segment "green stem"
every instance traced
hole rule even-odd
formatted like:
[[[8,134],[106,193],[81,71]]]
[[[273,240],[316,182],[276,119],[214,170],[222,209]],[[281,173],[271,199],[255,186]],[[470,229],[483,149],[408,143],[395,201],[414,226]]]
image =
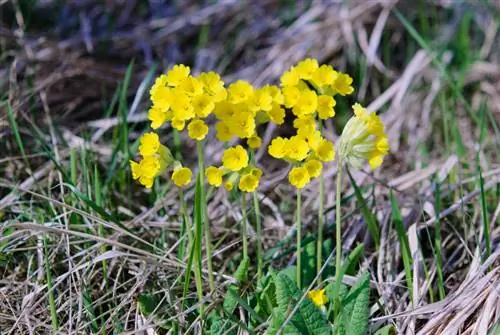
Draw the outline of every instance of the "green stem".
[[[297,219],[297,230],[296,234],[297,242],[297,273],[296,271],[297,283],[298,287],[300,288],[302,287],[301,282],[301,190],[297,188],[297,207],[296,211]]]
[[[253,201],[255,217],[256,224],[257,244],[257,278],[258,282],[261,279],[262,275],[263,262],[262,255],[262,229],[261,224],[260,209],[259,205],[257,191],[253,192]]]
[[[322,266],[322,260],[323,238],[324,216],[324,178],[321,173],[319,183],[319,195],[320,199],[319,199],[318,222],[318,226],[317,249],[317,274],[319,274]]]
[[[334,291],[335,301],[334,307],[335,315],[336,317],[340,310],[340,288],[342,281],[341,258],[342,247],[341,242],[341,193],[342,177],[343,161],[339,158],[338,166],[336,186],[336,261],[335,272],[336,270],[335,280],[336,282]]]
[[[200,315],[203,316],[204,309],[203,302],[203,291],[202,272],[200,255],[195,251],[193,256],[194,260],[195,265],[196,263],[194,270],[196,286],[198,297],[200,304]],[[188,236],[189,246],[190,250],[195,247],[195,242],[192,229],[192,224],[189,216],[187,213],[186,204],[183,189],[179,188],[180,207],[181,215],[186,225],[186,229]],[[191,271],[191,269],[187,269],[186,271]]]
[[[52,277],[50,265],[51,264],[48,257],[48,252],[46,236],[44,236],[43,239],[44,253],[45,271],[47,284],[49,304],[52,327],[52,330],[54,334],[58,332],[59,326],[57,315],[57,311],[55,301]]]
[[[213,274],[212,255],[211,233],[208,218],[208,214],[204,188],[204,159],[202,142],[198,140],[197,145],[198,161],[199,175],[201,187],[202,201],[203,211],[202,215],[203,215],[205,238],[206,249],[207,257],[207,262],[209,282],[210,291],[213,292],[215,291],[215,284]]]
[[[246,198],[246,194],[244,191],[242,194],[242,215],[241,226],[243,249],[243,259],[247,259],[248,257],[248,248],[247,227],[247,219]]]

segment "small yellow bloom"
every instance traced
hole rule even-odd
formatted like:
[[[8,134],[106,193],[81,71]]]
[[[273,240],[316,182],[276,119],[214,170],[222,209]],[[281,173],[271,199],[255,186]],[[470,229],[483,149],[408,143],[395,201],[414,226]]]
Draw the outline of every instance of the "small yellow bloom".
[[[173,173],[171,178],[175,185],[179,187],[182,187],[187,185],[191,182],[192,172],[189,168],[185,167],[180,167],[176,169],[175,169]]]
[[[174,118],[171,123],[173,128],[179,131],[182,131],[185,127],[185,121],[183,120],[179,120]]]
[[[295,86],[299,84],[300,79],[299,75],[297,71],[293,66],[289,71],[284,72],[280,79],[281,85],[281,87],[288,87]]]
[[[317,96],[315,92],[311,90],[302,90],[297,101],[292,110],[293,114],[299,117],[305,117],[308,115],[312,114],[316,111],[318,102]]]
[[[203,94],[203,86],[201,82],[196,78],[191,76],[189,76],[179,84],[178,88],[184,92],[184,93],[190,97],[192,97]]]
[[[300,136],[293,136],[288,140],[287,145],[287,153],[286,157],[292,160],[299,161],[306,159],[309,153],[310,149],[308,144],[306,140]]]
[[[256,167],[253,167],[250,172],[253,175],[260,179],[263,173],[262,170]]]
[[[316,59],[308,58],[298,63],[295,68],[300,78],[306,80],[311,80],[315,71],[319,68],[319,67],[318,63]]]
[[[249,102],[249,109],[255,112],[260,111],[270,111],[272,108],[273,98],[267,88],[262,88],[255,91],[250,101]]]
[[[328,302],[328,298],[326,294],[325,293],[325,289],[321,289],[317,290],[311,290],[308,294],[309,299],[318,307],[322,307],[323,306]]]
[[[321,119],[325,120],[329,118],[331,118],[335,116],[334,106],[336,105],[336,101],[330,96],[326,95],[322,95],[318,97],[318,104],[317,108],[318,116]]]
[[[176,97],[174,101],[172,102],[173,118],[186,121],[194,117],[194,107],[190,99],[185,93],[181,91],[176,89],[176,94],[175,92]]]
[[[234,188],[234,184],[233,182],[228,180],[228,182],[227,180],[224,184],[224,188],[227,189],[225,190],[229,192],[230,191]]]
[[[307,141],[310,148],[311,149],[315,151],[317,150],[318,146],[323,138],[322,139],[321,132],[316,130],[317,131],[315,131],[307,137]]]
[[[135,180],[139,179],[139,178],[141,174],[140,164],[132,160],[129,161],[131,167],[133,179]]]
[[[312,117],[306,117],[302,118],[298,118],[294,120],[293,125],[297,130],[297,134],[302,137],[306,138],[313,135],[316,130],[316,120]]]
[[[157,129],[161,127],[168,119],[169,113],[163,109],[160,108],[154,105],[150,108],[150,109],[148,113],[148,118],[151,122],[151,128],[153,129]]]
[[[147,133],[143,134],[140,140],[139,150],[140,154],[144,157],[153,155],[157,153],[159,149],[161,144],[160,145],[159,137],[156,133],[150,132],[151,133]]]
[[[156,83],[150,91],[151,95],[151,100],[155,106],[164,111],[167,111],[170,107],[173,100],[171,89],[165,86],[159,86],[155,87]]]
[[[284,123],[285,115],[285,110],[278,103],[274,103],[270,111],[267,112],[268,117],[269,115],[270,120],[278,125],[280,125]]]
[[[268,151],[271,156],[278,159],[283,158],[287,155],[288,145],[288,139],[287,139],[280,137],[276,137],[276,138],[272,140],[271,145],[268,147]]]
[[[247,142],[248,146],[252,149],[256,149],[260,148],[260,147],[262,143],[262,139],[257,135],[253,135],[253,136],[247,139]]]
[[[295,106],[299,100],[301,96],[301,92],[297,87],[293,86],[287,86],[283,88],[284,103],[287,108],[291,108]]]
[[[223,154],[222,162],[224,167],[232,171],[238,171],[248,166],[248,162],[249,158],[246,150],[240,145],[232,148],[226,149]]]
[[[340,73],[336,78],[335,83],[334,81],[333,87],[337,93],[343,96],[350,94],[355,90],[352,86],[353,79],[349,75],[344,73]]]
[[[323,87],[332,85],[335,81],[338,74],[333,68],[332,66],[328,65],[322,65],[317,69],[316,69],[312,75],[311,81],[315,85],[320,89],[324,88]]]
[[[311,178],[315,178],[320,176],[322,171],[322,169],[323,167],[321,162],[315,159],[310,159],[312,160],[307,161],[305,165],[306,168]]]
[[[270,94],[272,98],[274,104],[283,104],[284,102],[284,97],[281,91],[278,86],[272,85],[266,85],[261,89],[264,90]]]
[[[255,120],[252,114],[246,113],[242,111],[242,112],[236,115],[227,121],[227,123],[231,130],[233,134],[241,138],[248,138],[252,136],[255,132],[255,126],[256,128]]]
[[[201,120],[197,119],[190,122],[188,126],[188,136],[193,139],[199,141],[203,140],[206,136],[208,132],[208,127],[203,120]]]
[[[291,170],[288,177],[290,184],[299,189],[301,189],[305,187],[310,181],[310,177],[308,172],[306,168],[304,167],[295,167],[291,169]]]
[[[134,180],[138,180],[141,184],[147,188],[151,188],[153,184],[155,178],[164,172],[167,166],[165,162],[158,156],[154,155],[155,156],[147,156],[142,159],[139,163],[133,162],[135,161],[130,161],[130,165],[132,170],[132,175]]]
[[[259,178],[254,175],[255,174],[249,173],[248,174],[244,174],[240,179],[239,184],[239,188],[241,191],[248,192],[252,192],[256,190],[259,184]]]
[[[212,97],[215,102],[218,102],[226,99],[227,95],[226,90],[224,86],[224,82],[221,80],[220,76],[216,73],[211,71],[207,73],[201,73],[198,79],[202,84],[205,91]]]
[[[253,86],[249,83],[243,80],[239,80],[229,85],[228,90],[228,101],[234,104],[237,104],[245,102],[251,98],[253,94],[254,90]]]
[[[222,171],[218,168],[214,166],[209,166],[205,171],[205,175],[207,179],[209,185],[211,185],[215,187],[219,187],[222,183]]]
[[[215,104],[213,99],[210,95],[206,94],[201,94],[199,95],[194,97],[192,102],[195,114],[199,117],[201,118],[205,118],[209,116],[215,108]]]
[[[229,127],[225,122],[220,121],[216,123],[215,128],[216,132],[216,136],[218,140],[223,142],[227,142],[232,139],[230,138],[233,136]]]
[[[190,68],[182,64],[178,64],[180,65],[175,65],[172,69],[168,71],[165,78],[168,85],[173,87],[177,86],[189,76],[190,72]]]
[[[333,143],[325,139],[322,139],[319,143],[315,151],[319,159],[325,162],[333,161],[335,157],[335,151]]]

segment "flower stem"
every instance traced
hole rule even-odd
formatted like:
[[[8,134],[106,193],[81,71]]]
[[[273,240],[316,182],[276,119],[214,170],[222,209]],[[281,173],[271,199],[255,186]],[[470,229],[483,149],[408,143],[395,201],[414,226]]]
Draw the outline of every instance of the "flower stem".
[[[317,253],[316,251],[317,259],[317,274],[319,274],[322,266],[322,260],[323,238],[324,216],[324,178],[322,173],[319,180],[319,198],[318,221],[318,225],[317,248]]]
[[[198,164],[199,172],[198,170],[200,180],[202,199],[203,213],[202,213],[204,224],[205,242],[206,246],[207,262],[209,282],[210,292],[215,292],[215,285],[213,275],[212,256],[211,233],[209,224],[208,219],[208,214],[204,188],[204,159],[202,143],[201,141],[197,141]]]
[[[297,188],[297,207],[296,211],[297,219],[297,229],[296,233],[297,243],[297,272],[296,270],[297,284],[300,289],[301,287],[301,234],[301,190]]]
[[[336,261],[335,272],[336,270],[335,281],[336,281],[334,289],[335,302],[334,307],[334,315],[337,316],[340,310],[340,287],[342,282],[342,278],[343,272],[341,269],[341,254],[342,250],[341,241],[341,193],[342,177],[343,161],[339,158],[338,165],[336,187]]]
[[[262,255],[262,229],[261,224],[260,209],[258,200],[258,196],[257,191],[253,192],[253,201],[255,217],[256,224],[257,244],[257,278],[258,282],[261,279],[262,275],[263,262]]]
[[[203,316],[204,308],[202,301],[203,301],[203,291],[202,274],[200,254],[199,256],[197,252],[194,252],[193,256],[195,265],[194,269],[196,286],[197,290],[198,297],[200,304],[200,315]],[[191,218],[187,214],[186,204],[183,189],[179,188],[180,207],[181,215],[186,225],[186,229],[188,236],[189,248],[195,248],[195,243],[192,228]],[[191,271],[191,269],[187,269],[186,271]]]
[[[247,219],[246,198],[246,194],[244,191],[242,194],[242,214],[241,229],[242,233],[243,249],[243,259],[247,259],[248,257],[248,249],[247,228]]]

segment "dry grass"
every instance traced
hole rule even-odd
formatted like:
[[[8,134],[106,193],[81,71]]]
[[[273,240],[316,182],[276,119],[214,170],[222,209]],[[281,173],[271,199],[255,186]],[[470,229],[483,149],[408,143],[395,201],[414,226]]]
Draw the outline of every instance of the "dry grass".
[[[326,1],[283,6],[280,1],[268,0],[243,4],[237,0],[202,6],[184,1],[176,8],[139,1],[112,1],[106,6],[96,1],[64,5],[65,11],[53,1],[42,2],[28,15],[21,1],[1,2],[0,51],[0,84],[3,102],[0,115],[0,284],[0,329],[2,334],[49,333],[51,328],[45,262],[50,261],[60,330],[65,333],[87,333],[93,327],[90,315],[100,315],[97,324],[104,333],[126,331],[134,334],[153,329],[160,318],[177,321],[187,333],[198,328],[180,304],[185,260],[177,258],[180,226],[175,190],[171,189],[159,200],[127,181],[131,180],[118,170],[103,187],[105,216],[85,200],[98,201],[94,190],[95,168],[104,179],[111,165],[124,166],[128,155],[116,144],[125,128],[132,143],[146,126],[148,71],[154,63],[162,70],[177,62],[193,63],[194,71],[217,69],[229,80],[243,77],[258,85],[276,81],[279,73],[304,57],[313,57],[354,74],[358,84],[357,99],[383,115],[392,148],[390,157],[377,172],[351,171],[381,225],[381,247],[373,246],[363,218],[353,200],[345,203],[344,250],[348,252],[364,240],[367,249],[360,268],[370,271],[373,288],[370,326],[374,330],[391,323],[399,334],[486,334],[500,321],[500,155],[500,55],[497,24],[500,12],[479,3],[429,2],[427,33],[418,4],[407,1],[353,1],[348,4]],[[293,234],[293,194],[284,180],[287,174],[261,150],[256,154],[266,176],[261,189],[265,249],[273,248]],[[240,242],[234,223],[242,217],[239,209],[222,191],[215,191],[208,207],[213,231],[218,243],[215,256],[218,290],[206,298],[209,306],[219,304],[229,282]],[[406,287],[398,237],[391,224],[390,189],[399,201],[413,259],[413,291]],[[127,125],[121,122],[119,101],[107,116],[105,112],[132,59],[136,59],[127,93]],[[149,319],[136,307],[139,294],[145,291],[163,292],[161,315]],[[443,269],[446,297],[437,297],[437,275],[433,245],[437,221],[441,224]],[[306,230],[314,233],[317,212],[316,183],[303,192]],[[487,202],[492,254],[485,255],[482,198]],[[327,124],[328,136],[335,141],[349,105],[339,106],[335,123]],[[286,251],[291,241],[277,249],[270,262],[275,266],[285,266],[294,260]],[[23,156],[8,118],[7,101],[11,106],[27,154]],[[399,12],[411,22],[428,45],[420,45],[394,13]],[[327,235],[332,239],[334,192],[327,191]],[[84,196],[74,193],[69,185],[72,153],[77,156],[75,186]],[[218,160],[222,146],[209,138],[206,156]],[[335,163],[325,169],[326,190],[334,189]],[[44,14],[58,10],[62,15],[45,31]],[[181,153],[193,163],[194,147],[186,141]],[[461,39],[465,12],[471,13],[465,42]],[[271,126],[264,130],[264,148],[277,131]],[[484,191],[479,188],[478,168],[484,179]],[[98,224],[106,226],[107,235],[98,235]],[[352,185],[347,183],[343,194],[353,195]],[[436,199],[436,181],[441,185],[440,199]],[[111,35],[106,22],[113,20]],[[108,264],[105,274],[101,262]]]

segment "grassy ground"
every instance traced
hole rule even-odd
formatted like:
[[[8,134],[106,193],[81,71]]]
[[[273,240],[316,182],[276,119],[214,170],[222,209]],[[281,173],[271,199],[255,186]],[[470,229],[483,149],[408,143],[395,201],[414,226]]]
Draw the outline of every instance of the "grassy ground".
[[[335,140],[350,114],[350,105],[356,100],[382,115],[389,137],[392,151],[378,171],[352,170],[342,186],[343,255],[351,255],[344,280],[347,290],[365,273],[369,273],[369,334],[494,334],[500,315],[500,65],[498,31],[500,8],[492,1],[354,1],[337,4],[303,1],[216,2],[188,1],[166,6],[154,1],[89,1],[69,4],[52,1],[0,1],[0,298],[0,334],[84,333],[201,333],[203,326],[212,333],[262,333],[276,322],[272,313],[254,307],[267,282],[257,281],[254,207],[249,202],[250,267],[245,280],[234,286],[241,257],[241,239],[238,228],[242,215],[238,198],[218,189],[209,196],[208,207],[214,254],[215,290],[210,291],[205,260],[202,297],[206,317],[200,318],[195,280],[185,281],[190,257],[176,189],[168,185],[147,191],[132,181],[128,161],[137,154],[137,139],[147,128],[148,90],[155,76],[177,62],[191,65],[194,72],[216,70],[229,82],[241,77],[257,85],[276,82],[281,72],[305,57],[312,57],[353,75],[356,89],[354,96],[338,103],[336,118],[325,126],[330,140]],[[264,251],[261,258],[266,279],[272,270],[290,269],[296,263],[294,215],[295,197],[282,166],[260,149],[255,158],[265,171],[259,194]],[[314,279],[318,183],[312,183],[302,193],[304,280],[314,288],[333,282],[333,261],[328,263],[321,278]],[[325,167],[325,259],[334,260],[336,163]],[[164,139],[193,169],[196,165],[195,143],[163,131]],[[222,148],[211,133],[204,148],[209,164],[219,161]],[[229,314],[223,306],[231,287],[235,287],[235,307]],[[189,214],[194,209],[195,186],[184,191]],[[270,126],[263,130],[264,149],[277,131]],[[214,327],[216,317],[226,322],[219,332]],[[378,239],[369,228],[370,224],[379,228]]]

